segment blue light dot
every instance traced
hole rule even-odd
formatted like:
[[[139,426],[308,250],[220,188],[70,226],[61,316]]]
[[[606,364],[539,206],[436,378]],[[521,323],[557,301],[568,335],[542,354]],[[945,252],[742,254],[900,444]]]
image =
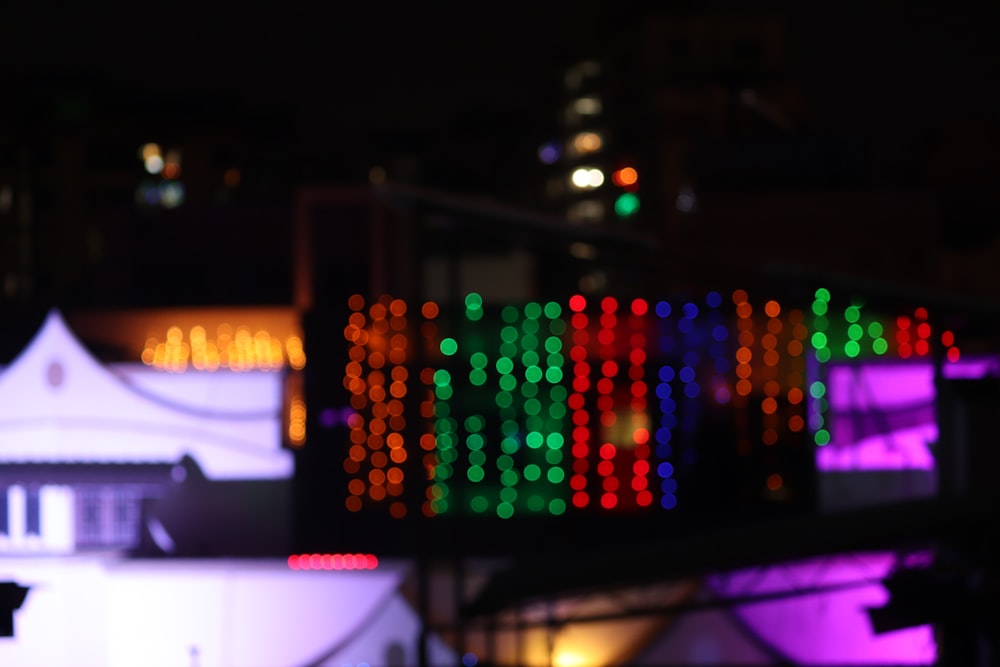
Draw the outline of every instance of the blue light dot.
[[[689,398],[693,399],[697,397],[700,393],[700,388],[698,384],[693,381],[685,386],[684,391],[685,395]]]
[[[662,492],[668,494],[672,494],[676,492],[678,485],[676,479],[672,478],[666,478],[661,483],[661,488]]]
[[[656,394],[658,398],[665,399],[670,397],[672,390],[670,385],[665,383],[659,383],[656,388]]]
[[[671,382],[674,378],[674,369],[670,366],[662,366],[659,370],[659,377],[662,382]]]
[[[658,443],[664,445],[670,441],[671,437],[671,433],[670,429],[666,428],[658,428],[655,433],[655,437]],[[657,448],[657,453],[660,457],[665,455],[660,452],[660,448]]]
[[[728,339],[728,330],[726,326],[719,324],[714,327],[712,331],[712,336],[715,341],[722,342]]]
[[[658,457],[662,458],[666,458],[672,456],[672,447],[665,442],[661,442],[656,449],[656,453]]]
[[[673,465],[669,462],[663,462],[659,464],[657,469],[658,475],[662,478],[668,478],[672,477],[674,473],[674,469]]]
[[[682,382],[687,383],[692,382],[695,377],[695,373],[694,369],[690,366],[683,366],[678,374]]]
[[[671,307],[669,303],[664,301],[661,301],[656,304],[655,311],[659,318],[666,318],[670,316],[671,312]]]
[[[661,505],[663,508],[668,510],[676,508],[677,502],[676,497],[672,494],[667,494],[662,497],[661,501]]]
[[[721,305],[722,301],[722,297],[720,293],[715,291],[711,291],[706,296],[706,304],[713,308],[717,308]]]

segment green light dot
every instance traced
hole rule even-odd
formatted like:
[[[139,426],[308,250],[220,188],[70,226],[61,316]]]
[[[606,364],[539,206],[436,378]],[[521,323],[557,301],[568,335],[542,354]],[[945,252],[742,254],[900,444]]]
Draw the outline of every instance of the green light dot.
[[[519,318],[519,312],[517,308],[513,306],[505,306],[501,312],[501,319],[506,323],[511,324],[517,322]]]
[[[864,331],[863,327],[859,324],[855,323],[850,325],[847,330],[848,338],[853,341],[857,341],[861,339],[864,335]]]
[[[505,375],[510,373],[513,371],[514,365],[513,360],[510,358],[505,356],[498,359],[495,365],[496,370],[500,373]]]
[[[539,320],[527,319],[522,324],[522,329],[525,334],[525,337],[531,336],[537,338],[540,328]]]
[[[538,495],[531,495],[527,501],[527,507],[530,512],[539,513],[543,511],[545,507],[545,502],[544,498]]]
[[[530,398],[525,401],[523,408],[525,414],[534,416],[535,415],[539,415],[541,412],[541,404],[539,400],[535,398]]]
[[[536,365],[530,365],[525,370],[525,377],[526,381],[534,383],[540,382],[544,375],[542,369]]]
[[[545,338],[544,345],[545,350],[551,354],[558,353],[562,348],[562,343],[561,339],[555,336],[550,336]]]
[[[507,486],[509,487],[502,488],[498,494],[501,500],[502,501],[513,505],[518,497],[518,493],[516,489],[512,486]]]
[[[486,512],[489,508],[489,504],[487,499],[483,496],[476,496],[471,499],[470,504],[471,509],[475,512],[480,513]]]
[[[512,436],[516,434],[519,430],[519,426],[516,420],[509,419],[503,421],[501,425],[501,433],[505,436]]]
[[[486,462],[486,455],[481,449],[475,449],[469,453],[468,459],[470,464],[476,466],[483,466]]]
[[[450,448],[454,446],[455,440],[453,435],[449,433],[439,433],[436,438],[436,443],[438,450],[442,450]]]
[[[521,360],[524,366],[528,367],[535,366],[539,365],[540,359],[538,353],[534,351],[528,350],[522,355]]]
[[[496,461],[496,465],[499,470],[504,471],[509,470],[513,468],[514,462],[511,456],[507,454],[504,454],[497,457]]]
[[[436,387],[435,394],[437,398],[443,400],[447,400],[451,398],[453,394],[452,388],[448,385]]]
[[[521,385],[521,394],[526,398],[532,398],[538,396],[538,391],[539,385],[535,383],[526,382]]]
[[[545,303],[544,309],[544,313],[547,318],[552,319],[558,318],[561,315],[562,311],[561,305],[557,302],[552,301]]]
[[[563,458],[563,452],[559,449],[548,449],[545,454],[545,461],[551,465],[557,465],[562,462]]]
[[[879,338],[883,335],[884,331],[883,325],[879,322],[875,321],[869,324],[868,329],[868,333],[870,337],[875,338]]]
[[[638,213],[640,206],[639,198],[636,194],[629,192],[624,192],[615,200],[614,209],[617,216],[622,218],[629,217]]]
[[[566,327],[566,323],[561,319],[552,319],[549,325],[549,330],[551,334],[557,335],[561,335],[565,333]]]
[[[825,288],[820,288],[816,290],[814,297],[818,300],[829,301],[831,297],[830,292]]]
[[[537,319],[541,316],[542,312],[542,308],[540,304],[536,302],[531,302],[525,305],[524,310],[525,317],[531,319]]]
[[[872,344],[872,348],[874,352],[878,355],[882,355],[886,353],[888,349],[888,344],[886,340],[882,338],[876,338]]]
[[[476,483],[481,482],[485,477],[484,469],[477,465],[473,465],[468,468],[467,472],[467,476],[470,482]]]
[[[513,398],[512,394],[508,391],[501,391],[496,394],[495,401],[496,405],[500,408],[506,408],[510,407],[513,403]]]
[[[565,473],[562,468],[557,467],[553,467],[548,470],[546,475],[549,482],[554,484],[558,484],[562,482],[565,478]]]
[[[488,359],[486,355],[482,352],[475,352],[469,357],[470,364],[473,368],[480,369],[484,369],[488,364]]]
[[[466,437],[466,446],[471,450],[481,450],[485,444],[485,439],[481,434],[475,433]]]
[[[468,294],[465,298],[465,305],[467,309],[474,310],[478,310],[482,308],[483,302],[482,297],[477,293],[473,292]]]
[[[520,475],[512,468],[508,468],[501,473],[501,483],[505,486],[511,487],[516,485],[520,480]]]
[[[823,413],[827,412],[828,408],[828,402],[825,397],[817,400],[818,410]]]
[[[564,437],[561,432],[550,432],[546,438],[546,444],[551,449],[558,449],[563,447],[565,443]]]
[[[436,469],[438,474],[438,478],[443,480],[450,479],[453,473],[452,466],[448,463],[440,463]]]
[[[440,499],[436,501],[431,501],[432,508],[436,514],[446,514],[449,509],[449,504],[445,499]]]
[[[549,395],[552,401],[558,402],[562,402],[566,400],[568,395],[568,392],[566,388],[562,386],[555,386],[550,389]]]
[[[829,348],[822,348],[817,350],[816,351],[816,358],[820,363],[824,363],[828,362],[831,358],[832,354]]]
[[[553,384],[557,384],[562,381],[563,377],[563,373],[561,368],[557,367],[549,367],[545,372],[545,378],[548,383]]]
[[[518,329],[513,326],[504,326],[500,332],[500,337],[502,341],[510,343],[514,342],[518,339],[519,333]]]
[[[823,316],[815,316],[813,323],[813,328],[818,331],[826,331],[829,323],[827,317]]]
[[[517,452],[520,446],[520,445],[516,437],[508,436],[501,440],[501,451],[507,454],[513,454]]]
[[[529,481],[537,481],[541,476],[541,469],[538,465],[534,464],[530,464],[524,467],[523,474],[524,478]]]
[[[466,318],[471,321],[478,321],[482,319],[484,312],[482,309],[468,309],[466,312]]]
[[[525,440],[528,447],[535,449],[540,448],[544,442],[544,436],[539,431],[532,431],[527,434]]]
[[[844,351],[847,356],[851,358],[857,357],[860,353],[860,346],[858,342],[854,340],[851,340],[846,343],[845,342]]]
[[[514,390],[517,386],[517,378],[513,375],[502,375],[499,380],[498,384],[501,389],[506,392],[510,392]]]
[[[856,323],[860,318],[860,309],[856,306],[853,305],[846,308],[844,313],[844,317],[847,322]]]
[[[458,456],[457,449],[453,448],[449,448],[445,449],[440,449],[440,459],[446,463],[452,463],[457,460]]]
[[[823,429],[819,429],[815,434],[815,443],[820,446],[824,446],[830,442],[830,434],[827,430]]]
[[[565,365],[565,360],[562,354],[558,353],[552,353],[547,356],[546,361],[548,366],[551,367],[561,368]]]
[[[458,351],[458,343],[451,337],[442,339],[439,346],[442,353],[447,356],[452,356]]]
[[[444,418],[450,416],[450,405],[445,402],[436,402],[434,405],[434,409],[435,417],[439,418]]]
[[[828,342],[827,336],[822,332],[815,332],[811,338],[811,342],[814,348],[819,349],[825,348]]]
[[[502,356],[510,358],[514,358],[518,352],[518,348],[516,344],[512,342],[504,342],[499,347],[499,351]]]
[[[522,348],[527,351],[529,351],[524,353],[533,355],[536,360],[534,363],[537,363],[538,355],[535,351],[538,347],[538,338],[533,334],[526,334],[522,337],[521,344]]]
[[[825,395],[826,387],[824,383],[819,381],[811,383],[810,390],[810,395],[814,398],[821,398]]]
[[[556,402],[549,405],[548,412],[550,417],[557,420],[560,420],[565,417],[567,410],[565,404]]]
[[[815,300],[812,305],[812,310],[815,315],[820,316],[825,315],[828,311],[828,305],[826,301],[820,300]]]
[[[442,386],[446,385],[450,383],[451,379],[450,373],[446,370],[442,369],[439,369],[434,372],[433,379],[435,385]]]
[[[507,519],[512,517],[514,513],[513,505],[509,503],[504,502],[497,505],[496,512],[497,516],[503,519]]]
[[[481,386],[487,383],[487,375],[485,371],[481,369],[473,369],[469,374],[469,379],[470,383],[476,386]]]
[[[564,514],[567,508],[565,501],[559,498],[555,498],[549,502],[549,512],[554,515],[560,515]]]

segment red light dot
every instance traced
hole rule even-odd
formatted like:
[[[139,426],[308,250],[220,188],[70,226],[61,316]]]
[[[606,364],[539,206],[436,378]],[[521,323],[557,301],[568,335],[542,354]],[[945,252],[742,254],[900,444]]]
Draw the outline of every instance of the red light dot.
[[[901,315],[897,317],[897,327],[901,330],[905,330],[909,328],[911,321],[909,317],[905,315]]]
[[[573,423],[577,426],[581,426],[586,425],[589,421],[589,412],[582,410],[574,411],[572,419]]]
[[[343,568],[343,554],[334,554],[332,561],[333,567],[338,570]]]
[[[309,564],[311,569],[322,569],[322,556],[319,554],[312,554],[309,559]]]
[[[609,329],[601,329],[598,333],[598,342],[602,345],[609,345],[613,344],[614,340],[614,334],[613,330]]]
[[[941,336],[941,343],[946,347],[950,347],[954,345],[954,336],[953,332],[949,331],[944,331]]]
[[[648,485],[648,478],[641,476],[633,477],[631,482],[631,486],[634,491],[641,491],[645,489]]]
[[[633,397],[640,397],[644,396],[647,392],[647,387],[646,383],[642,382],[634,382],[631,386],[631,393]]]
[[[616,495],[611,493],[606,493],[601,496],[601,504],[604,509],[612,509],[618,504],[618,499]]]
[[[609,427],[613,426],[617,421],[617,416],[615,412],[610,411],[602,412],[600,419],[602,426]]]
[[[288,557],[287,562],[289,568],[295,570],[299,570],[299,557],[296,555],[292,555]]]
[[[640,366],[641,364],[645,363],[646,359],[646,352],[642,348],[637,346],[632,349],[629,356],[630,363],[636,366]]]
[[[618,490],[620,483],[617,477],[606,477],[603,481],[602,486],[604,491],[609,492],[614,492]]]
[[[613,474],[614,470],[614,465],[611,461],[603,460],[598,463],[597,470],[598,474],[603,477],[607,477]]]
[[[907,359],[912,355],[912,351],[911,346],[907,343],[901,341],[898,350],[899,357],[903,359]]]
[[[648,303],[643,299],[639,298],[634,300],[631,305],[632,312],[636,315],[643,315],[647,313],[648,309]]]
[[[584,459],[589,453],[589,448],[585,441],[578,441],[573,445],[571,450],[572,456],[578,459]]]
[[[585,489],[587,484],[586,478],[583,474],[572,475],[570,482],[571,488],[575,491],[581,491]]]
[[[914,312],[914,318],[921,320],[926,320],[928,317],[928,312],[926,308],[922,307],[917,307]]]
[[[930,337],[931,333],[931,326],[925,322],[918,325],[917,329],[917,333],[919,337],[925,339]]]
[[[960,357],[960,350],[956,347],[952,347],[947,350],[947,360],[952,363],[959,361]]]
[[[610,296],[602,298],[601,304],[601,308],[604,313],[611,313],[615,312],[618,308],[618,303],[616,298]]]
[[[642,507],[646,507],[652,504],[653,500],[653,496],[651,492],[647,490],[643,490],[638,493],[636,497],[636,503]]]
[[[644,460],[637,460],[633,465],[633,470],[634,474],[639,475],[644,475],[648,474],[650,467],[648,461]]]
[[[584,310],[586,306],[586,299],[581,295],[573,295],[569,300],[569,306],[572,311],[576,312],[580,312]]]
[[[574,507],[581,508],[586,507],[589,503],[589,494],[582,491],[578,491],[572,495],[572,503]]]
[[[590,440],[590,433],[589,429],[583,426],[579,426],[573,429],[573,439],[575,442],[583,444],[584,447],[586,447],[585,443]],[[581,456],[585,456],[587,452],[585,450]],[[577,455],[575,451],[574,449],[574,455]]]
[[[572,316],[571,320],[571,324],[574,329],[581,330],[585,329],[588,325],[589,320],[586,314],[582,313],[577,313]]]
[[[378,567],[378,559],[375,555],[369,554],[366,557],[367,569],[373,570]]]
[[[921,339],[915,342],[914,349],[917,355],[922,356],[926,356],[929,352],[929,346],[928,341],[924,339]]]

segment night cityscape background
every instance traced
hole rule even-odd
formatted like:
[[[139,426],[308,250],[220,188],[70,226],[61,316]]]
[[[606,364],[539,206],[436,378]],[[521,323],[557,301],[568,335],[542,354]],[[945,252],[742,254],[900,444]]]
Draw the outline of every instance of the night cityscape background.
[[[630,620],[628,645],[592,664],[737,664],[691,641],[688,656],[665,657],[651,648],[662,629],[686,613],[799,594],[725,576],[737,568],[776,572],[785,561],[875,550],[904,560],[931,550],[944,570],[896,593],[875,634],[932,623],[935,653],[857,647],[855,655],[802,632],[798,645],[744,617],[742,630],[758,637],[746,664],[992,664],[995,654],[995,457],[977,440],[995,436],[987,416],[996,402],[996,355],[1000,351],[1000,110],[992,84],[1000,65],[994,14],[983,5],[905,7],[897,2],[827,10],[795,3],[507,3],[500,9],[457,5],[146,8],[124,17],[96,16],[92,7],[9,7],[0,53],[0,366],[11,366],[56,308],[97,361],[110,366],[140,363],[176,371],[162,355],[172,331],[212,330],[242,318],[286,342],[287,374],[282,376],[282,449],[296,462],[289,497],[268,506],[270,489],[231,483],[163,514],[213,502],[220,521],[233,521],[233,539],[179,534],[177,555],[283,557],[289,553],[376,552],[383,558],[415,559],[403,591],[423,620],[418,660],[429,665],[429,632],[440,634],[462,664],[543,664],[526,656],[546,631],[548,667],[581,667],[553,649],[555,627]],[[840,379],[852,399],[830,406],[813,385],[807,400],[847,424],[851,409],[875,411],[844,429],[891,434],[919,411],[891,413],[888,384],[865,392],[819,361],[782,358],[792,373],[752,389],[714,388],[716,403],[749,401],[750,423],[704,417],[689,443],[674,435],[675,454],[657,497],[670,516],[590,514],[489,521],[431,516],[447,507],[442,498],[405,492],[388,512],[362,511],[362,492],[343,491],[383,447],[380,431],[361,435],[354,418],[370,409],[374,422],[390,398],[375,399],[350,364],[374,363],[359,338],[379,326],[405,332],[410,354],[392,392],[442,436],[435,399],[458,415],[507,408],[481,407],[473,384],[452,386],[417,367],[437,365],[457,378],[482,327],[555,320],[586,341],[586,312],[601,329],[755,306],[706,332],[779,334],[817,354],[827,339],[790,333],[803,321],[812,328],[847,292],[883,318],[849,340],[880,339],[884,323],[892,358],[911,356],[903,329],[933,324],[933,388],[924,408],[941,442],[960,442],[963,458],[940,452],[931,488],[924,472],[872,475],[857,484],[816,453],[823,421],[797,412],[803,391],[780,409],[784,432],[770,422],[779,383],[795,385],[819,368]],[[632,395],[616,399],[615,415],[645,405],[645,380],[664,402],[672,391],[674,350],[646,355],[638,324],[593,358],[631,372]],[[982,362],[967,386],[944,390],[942,365]],[[686,371],[707,363],[709,346],[687,337]],[[570,443],[588,419],[578,407],[560,438]],[[389,428],[416,440],[418,418]],[[267,538],[249,538],[251,506]],[[659,387],[638,367],[660,362]],[[288,526],[274,528],[269,514],[288,510]],[[765,432],[763,445],[743,438],[746,429]],[[951,598],[957,576],[969,593]]]

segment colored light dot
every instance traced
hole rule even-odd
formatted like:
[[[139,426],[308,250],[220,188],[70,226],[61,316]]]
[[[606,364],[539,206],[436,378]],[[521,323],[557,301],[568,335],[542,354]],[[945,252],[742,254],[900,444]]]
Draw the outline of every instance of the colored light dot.
[[[844,351],[847,356],[852,358],[857,357],[860,353],[860,347],[859,343],[855,340],[851,340],[846,342],[844,347]]]
[[[816,349],[816,358],[820,363],[824,363],[828,362],[832,358],[832,354],[829,348]]]
[[[474,483],[480,482],[484,479],[485,475],[483,468],[478,465],[470,465],[467,472],[467,476],[470,481]]]
[[[549,482],[553,484],[559,484],[563,482],[565,478],[565,472],[560,468],[556,467],[552,467],[547,471],[546,476]]]
[[[820,429],[816,431],[814,438],[817,445],[822,446],[827,445],[830,441],[830,433],[824,429]]]
[[[844,315],[846,321],[853,323],[857,322],[860,317],[860,309],[856,306],[852,306],[846,307]]]
[[[514,513],[514,509],[513,505],[507,502],[502,502],[497,506],[496,513],[498,517],[505,519],[512,517]]]
[[[440,343],[440,349],[443,355],[452,356],[457,352],[458,348],[457,340],[456,342],[454,338],[444,338]]]
[[[810,392],[811,396],[818,399],[824,396],[826,391],[826,387],[824,383],[818,381],[812,383],[810,387]]]
[[[863,337],[864,331],[863,327],[856,323],[849,326],[847,332],[849,338],[854,341],[858,341]]]
[[[876,338],[872,344],[872,348],[875,353],[879,355],[882,355],[886,353],[888,349],[888,345],[887,341],[883,338]]]
[[[676,497],[672,494],[665,494],[661,499],[661,505],[663,508],[668,510],[673,509],[677,506],[677,501]]]
[[[814,348],[818,350],[826,347],[828,340],[826,335],[822,332],[815,332],[811,338],[811,342]]]
[[[537,481],[541,476],[541,469],[538,465],[534,464],[529,464],[523,468],[523,475],[526,480],[531,481]]]
[[[954,363],[959,361],[960,357],[960,352],[958,347],[952,347],[947,350],[946,355],[947,359],[950,363]]]
[[[776,491],[782,488],[783,484],[783,480],[781,475],[776,473],[772,473],[767,479],[766,485],[768,489],[772,491]]]
[[[868,332],[869,336],[873,338],[877,338],[881,337],[884,333],[884,328],[882,324],[878,322],[871,322],[868,327]]]
[[[775,318],[780,314],[780,305],[777,301],[771,300],[765,303],[764,309],[765,313],[768,317]]]
[[[815,300],[812,305],[812,310],[814,314],[818,316],[825,315],[828,311],[828,305],[826,301],[820,300]]]
[[[470,383],[477,386],[481,386],[485,384],[487,380],[487,376],[484,370],[478,369],[473,369],[469,374],[469,379]]]
[[[565,501],[561,499],[557,498],[558,499],[552,499],[549,503],[549,512],[554,515],[560,515],[564,514],[567,508]]]
[[[716,291],[712,291],[707,294],[705,299],[708,306],[712,308],[717,308],[721,305],[722,301],[722,297],[720,293]]]
[[[659,301],[655,307],[655,311],[658,317],[663,318],[667,318],[671,313],[671,307],[669,303],[664,301]]]
[[[816,290],[814,295],[817,300],[829,301],[831,297],[830,293],[826,288],[820,288]]]
[[[481,308],[483,303],[482,297],[477,293],[473,292],[468,294],[465,298],[465,305],[467,309],[475,310]]]

